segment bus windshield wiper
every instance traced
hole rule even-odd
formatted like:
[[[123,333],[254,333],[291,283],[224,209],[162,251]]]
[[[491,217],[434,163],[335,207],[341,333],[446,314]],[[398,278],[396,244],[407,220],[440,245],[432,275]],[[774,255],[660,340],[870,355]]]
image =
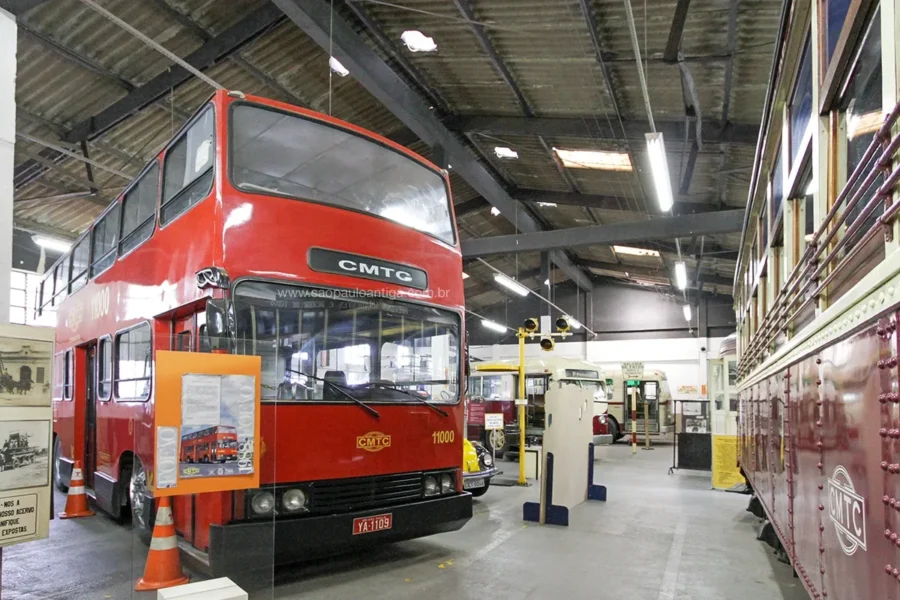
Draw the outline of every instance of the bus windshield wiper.
[[[380,419],[380,414],[372,407],[355,397],[349,392],[347,387],[332,381],[313,375],[290,369],[286,371],[315,380],[320,381],[329,386],[368,412],[377,419]]]
[[[362,387],[373,387],[395,391],[402,393],[412,398],[418,402],[427,406],[445,417],[450,416],[447,412],[435,405],[416,394],[407,390],[389,384],[378,382],[371,382],[363,385]]]

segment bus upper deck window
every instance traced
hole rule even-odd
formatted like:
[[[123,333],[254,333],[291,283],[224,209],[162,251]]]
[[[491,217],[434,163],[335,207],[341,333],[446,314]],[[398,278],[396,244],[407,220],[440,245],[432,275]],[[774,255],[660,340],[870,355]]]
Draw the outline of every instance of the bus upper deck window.
[[[213,180],[214,142],[214,110],[210,107],[200,115],[170,148],[165,155],[163,194],[160,220],[163,225],[173,220],[203,199],[209,194]]]

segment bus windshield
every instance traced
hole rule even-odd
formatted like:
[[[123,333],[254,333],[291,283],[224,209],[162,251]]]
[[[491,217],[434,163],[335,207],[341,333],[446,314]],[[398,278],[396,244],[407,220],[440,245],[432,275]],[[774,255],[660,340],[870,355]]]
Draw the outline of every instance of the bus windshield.
[[[262,356],[262,400],[349,402],[345,392],[364,402],[414,402],[418,399],[436,403],[456,403],[459,399],[459,316],[448,311],[412,303],[368,296],[351,291],[308,288],[261,282],[244,282],[236,286],[234,299],[238,353]]]
[[[405,155],[358,134],[305,117],[256,105],[238,103],[232,108],[230,126],[230,174],[233,185],[246,192],[271,194],[322,203],[376,215],[431,235],[451,244],[456,241],[450,214],[448,194],[444,180],[438,173]]]

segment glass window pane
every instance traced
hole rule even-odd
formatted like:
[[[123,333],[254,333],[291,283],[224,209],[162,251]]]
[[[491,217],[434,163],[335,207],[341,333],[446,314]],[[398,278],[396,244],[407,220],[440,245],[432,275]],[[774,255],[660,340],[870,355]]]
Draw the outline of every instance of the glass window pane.
[[[249,105],[239,105],[232,110],[231,173],[235,185],[247,191],[288,196],[374,214],[453,243],[455,239],[446,187],[440,175],[409,157],[361,136],[305,118]]]
[[[117,202],[112,209],[95,224],[92,234],[93,238],[93,259],[91,273],[93,275],[102,271],[109,267],[115,259],[115,251],[118,241],[120,206]]]
[[[843,100],[846,107],[847,157],[846,167],[848,176],[857,168],[883,122],[882,90],[881,33],[879,11],[875,15],[870,24],[859,55],[847,86],[847,92]],[[845,227],[851,227],[884,180],[884,175],[880,174],[853,207],[847,209],[848,214]],[[849,237],[845,248],[848,252],[875,224],[882,211],[877,208],[870,214],[861,228]]]
[[[781,207],[784,197],[784,156],[779,152],[775,160],[772,178],[772,214],[777,214]]]
[[[20,324],[25,324],[26,322],[25,316],[26,312],[24,307],[19,307],[11,306],[9,309],[10,321],[11,323]]]
[[[263,399],[349,401],[346,394],[367,402],[406,402],[420,400],[454,403],[459,400],[459,319],[451,312],[400,301],[355,297],[350,294],[331,297],[325,291],[249,281],[236,287],[235,306],[238,336],[237,353],[259,355],[262,361]]]
[[[109,338],[105,338],[100,341],[98,349],[98,394],[101,399],[106,399],[110,398],[112,373],[112,363],[111,342]]]
[[[852,0],[824,0],[825,26],[825,42],[827,53],[826,65],[830,63],[832,57],[850,6]]]
[[[144,174],[136,185],[124,196],[122,204],[122,229],[123,253],[131,249],[149,237],[152,232],[152,220],[155,215],[158,189],[159,167],[155,163],[151,169]],[[126,244],[126,239],[133,234],[136,239]],[[150,227],[145,226],[151,223]]]
[[[165,158],[165,168],[161,223],[167,223],[207,196],[212,182],[212,176],[215,153],[214,140],[214,111],[210,106],[190,127],[168,151]]]
[[[808,38],[801,59],[801,65],[794,88],[790,105],[790,120],[791,170],[794,170],[799,157],[800,146],[811,119],[812,107],[812,84],[811,61],[810,41]]]
[[[149,398],[151,370],[151,342],[149,325],[145,324],[118,335],[116,339],[116,397],[125,400],[144,400]]]
[[[25,289],[26,285],[26,276],[25,272],[13,270],[10,274],[10,283],[11,287],[21,289]]]

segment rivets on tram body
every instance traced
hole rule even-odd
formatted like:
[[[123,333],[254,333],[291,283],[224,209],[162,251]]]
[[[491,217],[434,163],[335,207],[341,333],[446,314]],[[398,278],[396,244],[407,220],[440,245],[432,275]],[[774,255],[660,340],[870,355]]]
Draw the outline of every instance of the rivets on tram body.
[[[818,506],[818,510],[820,511],[824,511],[825,508],[823,504],[819,504]]]
[[[893,568],[891,564],[887,564],[884,568],[886,573],[889,574],[892,572],[892,568]]]
[[[823,486],[824,487],[822,483],[819,483],[817,486],[817,487],[819,490],[823,490]]]
[[[889,466],[889,464],[887,461],[883,461],[880,463],[880,467],[883,471],[887,471]]]
[[[887,402],[889,398],[889,395],[885,393],[880,393],[878,397],[879,402],[883,404]]]
[[[819,526],[819,530],[820,532],[824,532],[825,528],[825,526],[820,524]]]
[[[821,471],[825,465],[821,462],[819,462],[817,466]]]
[[[822,380],[821,379],[817,379],[816,381],[816,385],[820,385],[822,384]]]
[[[882,500],[885,505],[888,505],[892,499],[888,497],[890,496],[884,495]],[[820,488],[818,489],[822,489],[820,483]],[[892,504],[891,504],[892,506],[894,505]]]
[[[816,364],[819,365],[822,363],[822,359],[818,357],[815,360]]]
[[[879,431],[879,435],[884,438],[887,437],[888,433],[888,430],[885,428],[881,428]]]

